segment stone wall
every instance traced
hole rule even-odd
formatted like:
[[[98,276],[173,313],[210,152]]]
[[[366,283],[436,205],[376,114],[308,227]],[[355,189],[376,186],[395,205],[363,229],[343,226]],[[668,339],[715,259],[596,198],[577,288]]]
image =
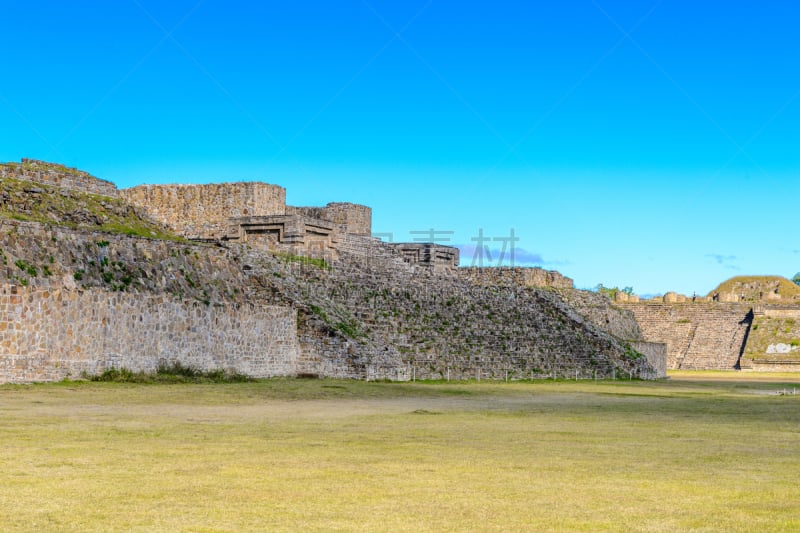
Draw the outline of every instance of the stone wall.
[[[56,164],[30,159],[23,158],[21,163],[12,163],[0,164],[0,178],[6,177],[29,181],[45,185],[54,186],[75,191],[112,197],[117,197],[118,191],[113,183],[95,177],[86,172]]]
[[[662,343],[639,341],[633,341],[628,344],[635,350],[645,356],[653,370],[653,375],[649,378],[662,378],[666,377],[667,365],[667,343]]]
[[[300,311],[298,332],[303,353],[300,366],[304,373],[366,379],[506,379],[558,377],[605,378],[622,375],[653,377],[656,373],[645,358],[630,357],[627,345],[586,320],[569,305],[553,297],[549,291],[531,287],[478,285],[456,276],[439,275],[431,269],[406,263],[395,253],[382,254],[391,246],[380,243],[375,254],[341,252],[339,260],[329,269],[296,262],[288,262],[248,247],[232,246],[232,251],[242,254],[240,261],[250,266],[248,271],[266,300],[276,303],[291,301]],[[368,240],[349,241],[346,248],[360,251],[357,244],[368,245]]]
[[[83,373],[96,374],[108,368],[125,368],[135,371],[154,371],[160,363],[179,363],[203,370],[228,369],[256,377],[285,376],[294,375],[298,356],[296,311],[290,308],[247,304],[207,305],[195,301],[179,300],[169,295],[132,294],[94,289],[87,290],[41,289],[5,284],[0,287],[0,382],[50,381],[79,376]]]
[[[120,365],[135,370],[153,370],[159,362],[179,362],[204,369],[229,368],[256,376],[302,374],[370,379],[453,378],[512,379],[553,376],[610,377],[621,372],[650,377],[654,371],[648,361],[631,355],[626,345],[536,285],[572,285],[568,278],[538,269],[510,269],[506,275],[476,274],[478,282],[405,261],[397,247],[367,237],[369,207],[330,203],[313,225],[295,211],[290,218],[304,225],[290,230],[306,239],[315,231],[337,244],[339,254],[333,266],[276,256],[245,243],[202,244],[150,239],[9,220],[0,221],[0,323],[0,376],[11,381],[50,380]],[[120,192],[120,198],[191,237],[217,239],[224,234],[232,218],[285,217],[285,190],[268,184],[241,183],[197,186],[142,186]],[[457,255],[443,257],[450,266],[457,265]]]
[[[793,308],[786,306],[775,307],[760,305],[754,311],[754,318],[741,364],[741,368],[756,368],[763,369],[772,365],[779,371],[800,367],[800,307]]]
[[[231,219],[223,240],[229,242],[245,243],[265,251],[322,259],[333,261],[339,255],[336,246],[338,237],[333,223],[325,220],[293,214],[261,217],[245,217]]]
[[[630,310],[621,308],[613,304],[606,294],[591,291],[572,289],[556,289],[546,292],[549,296],[559,299],[583,316],[586,320],[619,339],[627,341],[643,341],[644,337],[635,316]]]
[[[11,283],[43,288],[99,288],[108,290],[144,293],[167,293],[177,297],[213,302],[244,302],[251,296],[252,290],[240,265],[233,261],[224,248],[202,244],[175,242],[99,232],[90,232],[36,223],[0,219],[0,283]]]
[[[170,227],[187,238],[218,239],[226,232],[229,218],[257,216],[284,215],[286,210],[285,201],[286,190],[282,187],[259,182],[239,182],[233,183],[194,185],[143,185],[120,191],[121,197],[144,212],[153,219]]]
[[[793,360],[789,361],[777,359],[768,359],[762,360],[751,361],[749,365],[745,368],[743,366],[743,370],[749,370],[757,372],[800,372],[800,360]]]
[[[617,304],[623,308],[632,311],[647,341],[667,343],[667,368],[675,369],[705,370],[738,368],[753,318],[750,306],[734,304],[702,302],[689,302],[672,304],[648,302],[630,304]]]
[[[459,267],[459,260],[460,252],[458,248],[431,243],[391,243],[389,244],[404,261],[412,265],[431,270],[436,273],[447,274],[452,274],[456,272]]]
[[[356,235],[371,236],[372,212],[371,207],[350,203],[342,202],[340,203],[330,203],[323,207],[300,207],[286,206],[286,214],[292,215],[296,214],[301,216],[319,219],[331,222],[337,225],[342,233]]]
[[[536,267],[532,268],[520,267],[468,267],[459,269],[459,274],[462,278],[478,284],[492,286],[549,287],[570,289],[574,287],[573,280],[555,271],[551,271]]]
[[[0,306],[0,317],[13,334],[0,338],[0,367],[7,381],[57,379],[85,371],[91,374],[113,365],[150,370],[163,358],[207,369],[229,366],[252,375],[308,374],[365,379],[459,378],[510,379],[554,376],[609,377],[625,373],[652,378],[653,370],[647,361],[629,358],[624,345],[587,321],[565,303],[554,301],[551,292],[523,286],[487,286],[470,283],[456,276],[440,276],[428,269],[407,263],[388,245],[365,236],[348,236],[341,256],[331,268],[289,261],[244,244],[230,243],[227,247],[153,240],[96,232],[85,232],[28,222],[2,221],[0,227],[0,287],[7,287],[5,307]]]
[[[782,306],[760,305],[753,308],[756,315],[761,314],[766,317],[775,318],[800,319],[800,306]]]

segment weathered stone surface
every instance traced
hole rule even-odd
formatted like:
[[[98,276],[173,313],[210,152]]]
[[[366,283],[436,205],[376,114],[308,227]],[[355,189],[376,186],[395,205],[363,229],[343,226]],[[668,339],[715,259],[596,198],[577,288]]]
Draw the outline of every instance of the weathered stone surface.
[[[230,219],[228,229],[222,240],[228,242],[243,243],[267,251],[332,260],[338,256],[337,245],[339,237],[334,223],[319,219],[294,214],[292,215],[275,215],[271,216],[234,218]]]
[[[701,302],[687,302],[674,304],[651,302],[617,304],[624,308],[633,312],[646,340],[654,342],[662,342],[667,344],[667,368],[701,370],[738,368],[753,318],[751,306],[723,303]]]
[[[371,236],[372,218],[372,211],[370,207],[362,205],[344,202],[329,203],[324,207],[298,207],[286,206],[286,215],[297,214],[298,215],[322,220],[332,222],[338,226],[341,233],[366,236]]]
[[[154,371],[160,363],[179,363],[203,370],[226,369],[257,377],[284,376],[294,375],[299,354],[296,330],[296,311],[290,308],[247,304],[207,305],[195,301],[179,300],[169,295],[150,295],[110,292],[99,289],[80,290],[42,289],[5,284],[0,287],[0,382],[17,382],[48,381],[99,373],[109,368],[125,368],[135,371]]]
[[[641,341],[634,341],[630,343],[631,348],[645,356],[652,367],[654,372],[653,377],[658,378],[665,377],[667,369],[666,363],[667,359],[667,343],[660,343]]]
[[[171,294],[175,297],[217,302],[244,302],[252,290],[239,264],[232,261],[225,249],[216,246],[149,239],[109,233],[84,231],[43,224],[0,219],[0,282],[45,288],[65,288],[64,279],[72,279],[72,283],[79,288],[100,288],[112,291]]]
[[[340,251],[340,258],[328,269],[292,262],[237,246],[241,262],[252,266],[248,271],[262,288],[264,298],[273,303],[291,302],[300,309],[299,335],[303,354],[301,365],[309,373],[378,379],[443,378],[505,378],[560,376],[604,377],[629,372],[644,377],[656,377],[655,371],[646,359],[628,359],[626,345],[588,321],[564,301],[544,290],[516,285],[480,285],[454,276],[440,275],[428,268],[406,263],[390,246],[373,244],[373,254],[365,255]]]
[[[57,187],[64,189],[112,197],[117,197],[117,187],[112,183],[95,177],[86,172],[56,164],[30,159],[22,159],[22,163],[14,163],[0,164],[0,178],[9,177]]]
[[[458,269],[457,249],[432,245],[394,245],[368,237],[372,212],[367,207],[341,203],[319,208],[286,208],[284,189],[258,182],[201,186],[144,186],[119,192],[121,197],[187,236],[217,241],[213,244],[190,244],[71,229],[29,222],[0,221],[0,349],[0,381],[50,380],[120,365],[135,370],[152,370],[161,361],[187,364],[202,369],[229,368],[256,376],[307,374],[366,379],[457,378],[600,377],[629,373],[643,377],[659,377],[658,349],[643,345],[644,359],[630,350],[629,341],[643,342],[629,314],[572,289],[572,279],[541,269]],[[314,255],[308,244],[320,242],[323,261],[312,262],[292,254],[273,255],[284,246],[300,255]],[[408,261],[408,249],[417,253],[417,261]],[[217,239],[236,233],[237,237],[224,243]]]
[[[133,205],[142,210],[157,221],[163,223],[189,238],[210,239],[219,239],[228,229],[228,219],[238,217],[284,215],[286,210],[285,201],[286,190],[282,187],[259,182],[240,182],[234,183],[195,185],[143,185],[119,191],[120,196]]]
[[[512,267],[467,267],[459,269],[458,273],[462,278],[481,285],[508,286],[546,287],[572,289],[574,285],[573,280],[555,271],[551,271],[540,268]]]
[[[644,336],[633,312],[612,304],[608,296],[602,293],[571,289],[555,289],[547,292],[560,299],[591,323],[619,339],[627,341],[645,341]]]
[[[454,247],[445,246],[432,243],[390,243],[390,246],[402,257],[404,261],[412,265],[430,269],[437,273],[451,274],[456,272],[459,267],[459,249]]]

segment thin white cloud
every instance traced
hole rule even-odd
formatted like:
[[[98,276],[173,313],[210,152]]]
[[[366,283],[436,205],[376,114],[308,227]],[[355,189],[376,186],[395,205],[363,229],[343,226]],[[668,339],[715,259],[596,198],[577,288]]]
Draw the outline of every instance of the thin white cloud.
[[[504,249],[500,248],[478,247],[473,244],[457,244],[456,246],[459,250],[462,264],[474,266],[534,266],[566,264],[564,261],[546,261],[540,253],[532,252],[522,248],[516,247],[512,250],[508,247]]]
[[[713,259],[716,263],[722,266],[727,269],[732,270],[740,270],[740,267],[733,263],[738,260],[738,257],[733,255],[715,254],[707,254],[706,257]]]

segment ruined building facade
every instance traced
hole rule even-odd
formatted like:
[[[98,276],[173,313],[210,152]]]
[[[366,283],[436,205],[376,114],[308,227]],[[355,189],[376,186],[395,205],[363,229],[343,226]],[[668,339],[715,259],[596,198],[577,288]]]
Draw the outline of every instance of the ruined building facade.
[[[310,375],[373,379],[518,379],[538,377],[606,377],[624,375],[648,378],[664,376],[666,345],[645,341],[630,313],[613,307],[608,301],[574,290],[570,278],[537,268],[460,268],[458,248],[429,243],[387,243],[372,237],[372,210],[367,206],[338,202],[319,207],[287,206],[285,188],[254,182],[201,185],[144,185],[122,190],[83,171],[27,159],[20,163],[0,165],[0,185],[24,184],[13,189],[22,205],[67,196],[73,205],[86,206],[92,201],[168,227],[177,237],[167,240],[99,231],[99,227],[70,227],[27,219],[25,213],[0,221],[0,382],[47,381],[98,373],[110,368],[152,371],[161,363],[178,362],[202,369],[231,369],[257,377]],[[102,213],[89,217],[102,222]]]

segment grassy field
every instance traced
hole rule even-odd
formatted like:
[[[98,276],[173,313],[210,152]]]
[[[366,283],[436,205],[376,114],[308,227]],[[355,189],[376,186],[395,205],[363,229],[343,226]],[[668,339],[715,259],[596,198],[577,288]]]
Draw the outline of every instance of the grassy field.
[[[138,385],[111,383],[73,383],[0,387],[0,530],[137,530],[141,531],[342,530],[418,531],[425,530],[492,530],[791,531],[800,529],[800,395],[778,394],[794,385],[760,380],[739,373],[724,379],[689,380],[678,374],[666,382],[409,383],[400,384],[321,380],[272,380],[250,383],[203,385]]]

